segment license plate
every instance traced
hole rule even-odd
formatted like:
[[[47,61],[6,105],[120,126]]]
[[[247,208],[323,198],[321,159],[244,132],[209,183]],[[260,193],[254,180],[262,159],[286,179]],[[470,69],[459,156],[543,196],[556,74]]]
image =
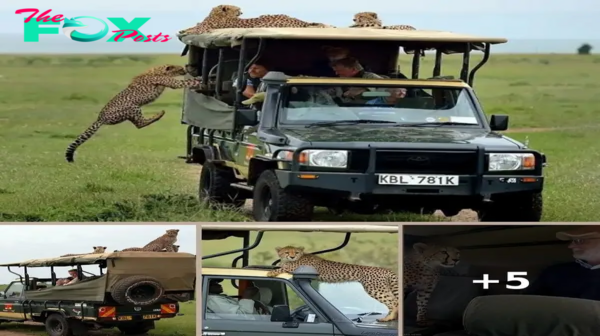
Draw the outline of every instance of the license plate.
[[[143,319],[158,319],[159,317],[159,315],[154,315],[154,314],[152,315],[143,315]]]
[[[424,186],[459,186],[459,176],[439,175],[418,175],[396,174],[379,174],[378,177],[378,184],[383,185],[401,185]]]
[[[127,321],[132,320],[132,316],[118,316],[118,320],[121,321]]]

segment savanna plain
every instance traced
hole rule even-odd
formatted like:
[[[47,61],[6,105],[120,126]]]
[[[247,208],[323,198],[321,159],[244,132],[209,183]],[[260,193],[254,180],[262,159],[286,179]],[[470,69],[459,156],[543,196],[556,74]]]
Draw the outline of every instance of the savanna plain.
[[[180,124],[182,90],[169,90],[153,104],[144,108],[147,115],[166,109],[167,115],[159,122],[140,131],[129,123],[104,127],[89,141],[78,149],[74,164],[68,164],[63,157],[66,147],[95,120],[99,111],[110,98],[126,86],[131,78],[151,66],[166,63],[185,64],[186,59],[177,55],[0,55],[0,195],[0,221],[251,221],[250,212],[206,209],[197,199],[200,165],[186,165],[178,156],[184,155],[186,126]],[[547,155],[543,221],[592,221],[600,218],[600,169],[600,143],[598,139],[600,107],[600,55],[517,55],[495,54],[475,78],[475,89],[487,114],[509,114],[510,127],[506,134]],[[444,217],[401,214],[370,216],[345,215],[335,216],[323,209],[318,212],[315,221],[417,221],[450,220]],[[460,57],[447,56],[441,74],[455,76],[459,73]],[[422,77],[428,77],[433,65],[433,55],[428,55],[421,67]],[[403,54],[400,61],[405,72],[410,72],[410,59]],[[457,219],[476,220],[472,214],[460,213]],[[481,57],[475,53],[472,57],[472,67]]]

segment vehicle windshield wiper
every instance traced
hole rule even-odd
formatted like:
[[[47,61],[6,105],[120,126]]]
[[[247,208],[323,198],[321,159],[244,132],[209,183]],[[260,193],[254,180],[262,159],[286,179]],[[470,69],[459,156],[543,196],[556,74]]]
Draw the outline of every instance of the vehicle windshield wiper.
[[[412,127],[431,126],[438,127],[448,125],[463,125],[474,126],[478,126],[478,124],[469,123],[457,122],[453,122],[450,121],[446,122],[434,122],[412,123],[399,123],[393,126],[396,127]]]
[[[378,312],[367,312],[363,313],[357,314],[359,316],[353,319],[352,320],[352,321],[360,323],[362,323],[362,318],[366,316],[380,315],[384,315],[382,313]]]
[[[315,122],[307,125],[304,127],[308,128],[316,126],[331,126],[343,124],[351,125],[358,124],[363,124],[386,123],[391,123],[396,124],[396,122],[383,120],[360,119],[358,120],[343,120],[329,121],[325,121]]]

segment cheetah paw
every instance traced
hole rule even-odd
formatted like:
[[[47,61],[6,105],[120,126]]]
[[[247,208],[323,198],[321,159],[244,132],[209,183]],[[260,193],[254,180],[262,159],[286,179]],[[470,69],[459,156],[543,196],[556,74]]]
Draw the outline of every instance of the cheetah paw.
[[[270,270],[267,274],[267,277],[275,277],[279,274],[278,273],[271,271]]]

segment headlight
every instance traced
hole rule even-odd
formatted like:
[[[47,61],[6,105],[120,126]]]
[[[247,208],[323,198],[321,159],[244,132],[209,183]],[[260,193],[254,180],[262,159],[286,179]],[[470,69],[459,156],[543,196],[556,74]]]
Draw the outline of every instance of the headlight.
[[[504,171],[527,170],[531,170],[535,169],[535,156],[530,153],[489,153],[489,163],[488,167],[489,171]]]
[[[348,151],[342,150],[305,150],[300,153],[299,162],[300,160],[300,164],[305,165],[319,167],[342,168],[346,168],[348,160]],[[278,153],[277,159],[291,161],[293,156],[293,151],[283,151]]]

